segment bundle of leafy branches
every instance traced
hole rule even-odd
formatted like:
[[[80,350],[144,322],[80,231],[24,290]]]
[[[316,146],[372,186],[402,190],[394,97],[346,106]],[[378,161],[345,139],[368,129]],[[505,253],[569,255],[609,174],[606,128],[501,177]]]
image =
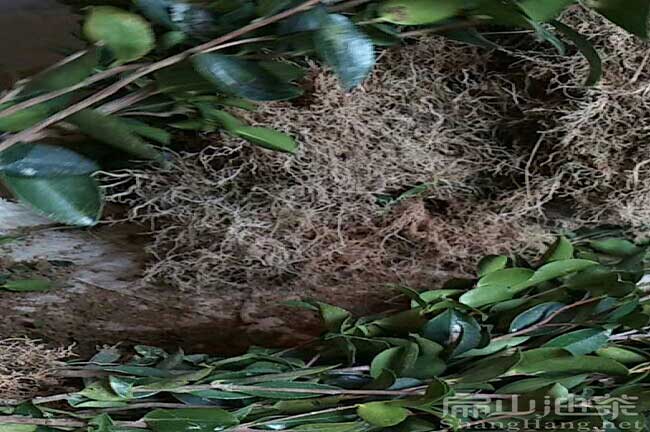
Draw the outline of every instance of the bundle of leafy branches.
[[[555,2],[483,0],[469,3],[463,0],[371,1],[256,1],[236,2],[223,0],[204,5],[166,0],[139,0],[134,3],[141,15],[109,5],[90,8],[83,33],[93,46],[25,82],[1,97],[0,129],[8,134],[0,145],[3,182],[15,196],[56,221],[83,226],[95,224],[101,216],[102,194],[92,174],[101,168],[114,169],[135,159],[165,162],[165,152],[151,144],[172,145],[172,136],[162,123],[177,129],[204,131],[220,129],[268,149],[293,153],[298,144],[289,136],[267,128],[247,125],[224,109],[230,107],[251,107],[250,101],[269,101],[299,98],[303,92],[298,83],[305,64],[302,57],[316,54],[336,72],[344,89],[356,87],[368,76],[375,62],[375,46],[392,45],[406,38],[433,32],[481,46],[495,47],[479,33],[487,27],[504,26],[528,29],[563,53],[565,37],[584,53],[592,67],[587,82],[592,85],[601,76],[600,58],[586,39],[554,18],[576,1],[570,0]],[[647,37],[648,1],[642,0],[631,5],[602,0],[584,4],[637,36]],[[86,140],[69,140],[81,136]]]
[[[538,424],[538,430],[569,423],[578,428],[647,431],[650,408],[650,297],[637,285],[646,269],[648,248],[617,238],[575,241],[559,238],[539,260],[531,264],[518,257],[488,256],[481,261],[475,278],[450,280],[441,288],[419,293],[403,287],[411,308],[358,318],[342,308],[316,301],[295,302],[291,305],[320,313],[326,331],[318,340],[285,351],[255,348],[243,355],[224,358],[201,354],[168,353],[158,347],[138,346],[127,357],[115,348],[102,350],[87,362],[69,362],[64,375],[84,377],[83,387],[76,392],[39,397],[19,405],[3,407],[0,427],[7,432],[55,431],[85,428],[103,432],[147,429],[157,432],[177,430],[211,430],[369,431],[380,430],[415,431],[457,430],[486,424],[498,431]],[[573,411],[547,409],[564,403],[573,405]],[[615,400],[627,402],[625,410],[611,409]],[[480,402],[479,410],[466,409]]]

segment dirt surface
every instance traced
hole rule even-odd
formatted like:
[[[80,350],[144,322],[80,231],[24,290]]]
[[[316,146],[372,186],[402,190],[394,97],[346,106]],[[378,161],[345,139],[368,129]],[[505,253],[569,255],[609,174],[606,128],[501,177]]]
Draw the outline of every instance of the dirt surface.
[[[146,259],[143,251],[147,238],[140,227],[133,225],[103,226],[89,230],[57,229],[47,228],[47,222],[16,205],[0,201],[0,234],[28,228],[34,232],[0,249],[0,274],[9,272],[18,277],[42,277],[54,281],[54,288],[44,293],[13,293],[0,291],[0,338],[27,336],[42,339],[54,345],[65,346],[76,343],[75,353],[83,356],[92,353],[98,344],[139,343],[174,348],[178,345],[188,351],[232,353],[240,351],[251,345],[288,346],[313,337],[319,330],[318,323],[311,314],[296,312],[276,305],[286,293],[273,295],[261,289],[236,297],[219,295],[218,290],[197,294],[183,293],[174,288],[160,285],[144,285],[139,281]],[[387,307],[381,300],[358,300],[362,292],[338,296],[335,292],[318,296],[346,306],[354,306],[360,314]],[[301,298],[299,293],[289,298]]]

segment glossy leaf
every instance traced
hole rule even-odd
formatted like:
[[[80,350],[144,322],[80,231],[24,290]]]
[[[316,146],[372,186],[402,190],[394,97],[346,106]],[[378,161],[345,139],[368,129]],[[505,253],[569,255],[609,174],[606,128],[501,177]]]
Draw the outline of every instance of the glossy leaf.
[[[401,25],[421,25],[434,23],[454,16],[460,13],[464,9],[465,2],[461,0],[387,0],[380,4],[377,13],[382,20],[388,22]]]
[[[161,409],[155,410],[147,414],[143,419],[150,428],[155,432],[213,432],[237,425],[239,421],[234,415],[225,410],[217,408],[202,408],[193,409],[189,408],[187,409]]]
[[[345,89],[350,89],[359,85],[367,78],[375,64],[375,56],[373,44],[369,38],[361,31],[356,26],[350,19],[342,15],[330,14],[322,27],[314,36],[316,49],[323,61],[333,68]]]
[[[107,6],[94,6],[89,9],[89,14],[84,24],[83,30],[85,35],[90,41],[104,44],[109,48],[116,58],[118,63],[124,63],[140,59],[151,51],[155,45],[154,34],[150,24],[140,16],[115,7]]]
[[[382,427],[389,427],[394,426],[404,421],[410,413],[407,409],[398,406],[394,406],[384,402],[370,402],[359,405],[357,412],[362,419],[375,426]]]
[[[302,94],[300,88],[286,82],[279,81],[277,77],[253,61],[243,60],[236,57],[219,54],[209,53],[193,56],[193,63],[197,72],[222,92],[242,97],[256,101],[268,101],[292,99]]]
[[[422,329],[423,336],[451,349],[451,357],[456,356],[475,348],[481,343],[481,328],[474,318],[456,310],[448,309],[448,310],[429,320]]]
[[[80,175],[93,173],[99,169],[96,163],[66,148],[38,143],[19,143],[0,153],[0,172],[10,175],[26,177],[40,177],[70,175]]]
[[[246,126],[242,127],[233,128],[233,133],[261,147],[271,150],[294,154],[298,148],[297,143],[287,134],[271,129],[261,127]]]
[[[547,302],[535,306],[521,313],[515,317],[510,325],[510,332],[516,332],[533,325],[547,318],[555,312],[564,307],[564,304],[556,302]]]
[[[91,226],[97,223],[100,217],[102,209],[102,193],[96,181],[88,176],[71,176],[40,178],[32,178],[3,175],[2,180],[15,196],[41,214],[56,222],[81,226]]]
[[[582,355],[589,354],[599,349],[607,343],[611,334],[611,330],[605,330],[597,328],[591,328],[576,331],[564,334],[553,339],[543,345],[545,347],[553,347],[562,348],[570,352],[574,355]]]

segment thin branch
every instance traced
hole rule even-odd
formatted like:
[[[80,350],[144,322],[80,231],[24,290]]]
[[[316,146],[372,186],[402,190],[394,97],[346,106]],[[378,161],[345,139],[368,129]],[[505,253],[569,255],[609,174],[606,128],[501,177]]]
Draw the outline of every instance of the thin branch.
[[[45,102],[52,100],[69,93],[91,85],[98,82],[119,74],[140,68],[143,64],[135,64],[116,67],[92,76],[81,82],[71,86],[55,91],[44,94],[24,101],[14,105],[4,110],[0,111],[0,117],[8,116],[16,113],[20,111]]]
[[[70,419],[48,418],[35,418],[20,416],[0,416],[0,424],[20,424],[55,427],[78,428],[86,427],[88,423],[83,421]],[[115,425],[120,427],[146,429],[148,425],[143,421],[114,421]]]
[[[4,151],[18,142],[29,141],[34,134],[60,121],[109,97],[139,79],[154,72],[179,63],[194,55],[214,50],[221,46],[231,46],[227,43],[248,33],[312,8],[319,4],[321,0],[308,0],[300,5],[270,17],[253,22],[239,29],[213,40],[189,49],[183,52],[138,69],[130,75],[93,95],[63,110],[27,129],[8,138],[0,144],[0,151]]]
[[[227,384],[212,384],[211,387],[218,390],[238,392],[257,391],[276,392],[300,394],[306,394],[327,395],[336,396],[340,395],[344,396],[348,395],[363,396],[420,396],[425,394],[426,386],[415,387],[409,390],[350,390],[344,389],[338,390],[316,389],[284,388],[279,388],[259,386],[247,386]]]

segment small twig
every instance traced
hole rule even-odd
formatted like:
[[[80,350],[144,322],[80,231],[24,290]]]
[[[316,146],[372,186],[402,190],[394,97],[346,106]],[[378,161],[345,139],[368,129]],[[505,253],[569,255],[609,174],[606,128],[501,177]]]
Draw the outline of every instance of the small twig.
[[[107,114],[111,114],[133,105],[159,93],[155,85],[152,84],[122,98],[111,101],[97,108],[97,111]]]
[[[80,428],[85,427],[89,424],[83,421],[70,419],[59,419],[35,418],[19,416],[0,416],[0,424],[20,424],[44,426],[74,428]],[[131,428],[147,429],[147,424],[143,421],[114,421],[114,425],[121,427]]]
[[[344,411],[358,408],[358,404],[353,405],[340,407],[331,408],[318,411],[314,411],[302,414],[262,421],[263,422],[251,422],[246,424],[242,424],[230,430],[233,432],[241,432],[250,431],[252,427],[257,426],[261,426],[274,423],[280,423],[292,420],[295,420],[303,418],[336,412]]]
[[[0,111],[0,117],[3,117],[11,115],[23,110],[59,97],[66,94],[91,85],[95,83],[111,77],[115,75],[142,67],[142,64],[134,64],[121,66],[96,74],[79,83],[72,86],[38,96],[24,101],[14,105],[4,110]]]
[[[34,398],[31,402],[35,405],[43,404],[60,401],[65,400],[73,396],[73,393],[63,393],[65,394],[60,394],[43,397],[38,397]]]

